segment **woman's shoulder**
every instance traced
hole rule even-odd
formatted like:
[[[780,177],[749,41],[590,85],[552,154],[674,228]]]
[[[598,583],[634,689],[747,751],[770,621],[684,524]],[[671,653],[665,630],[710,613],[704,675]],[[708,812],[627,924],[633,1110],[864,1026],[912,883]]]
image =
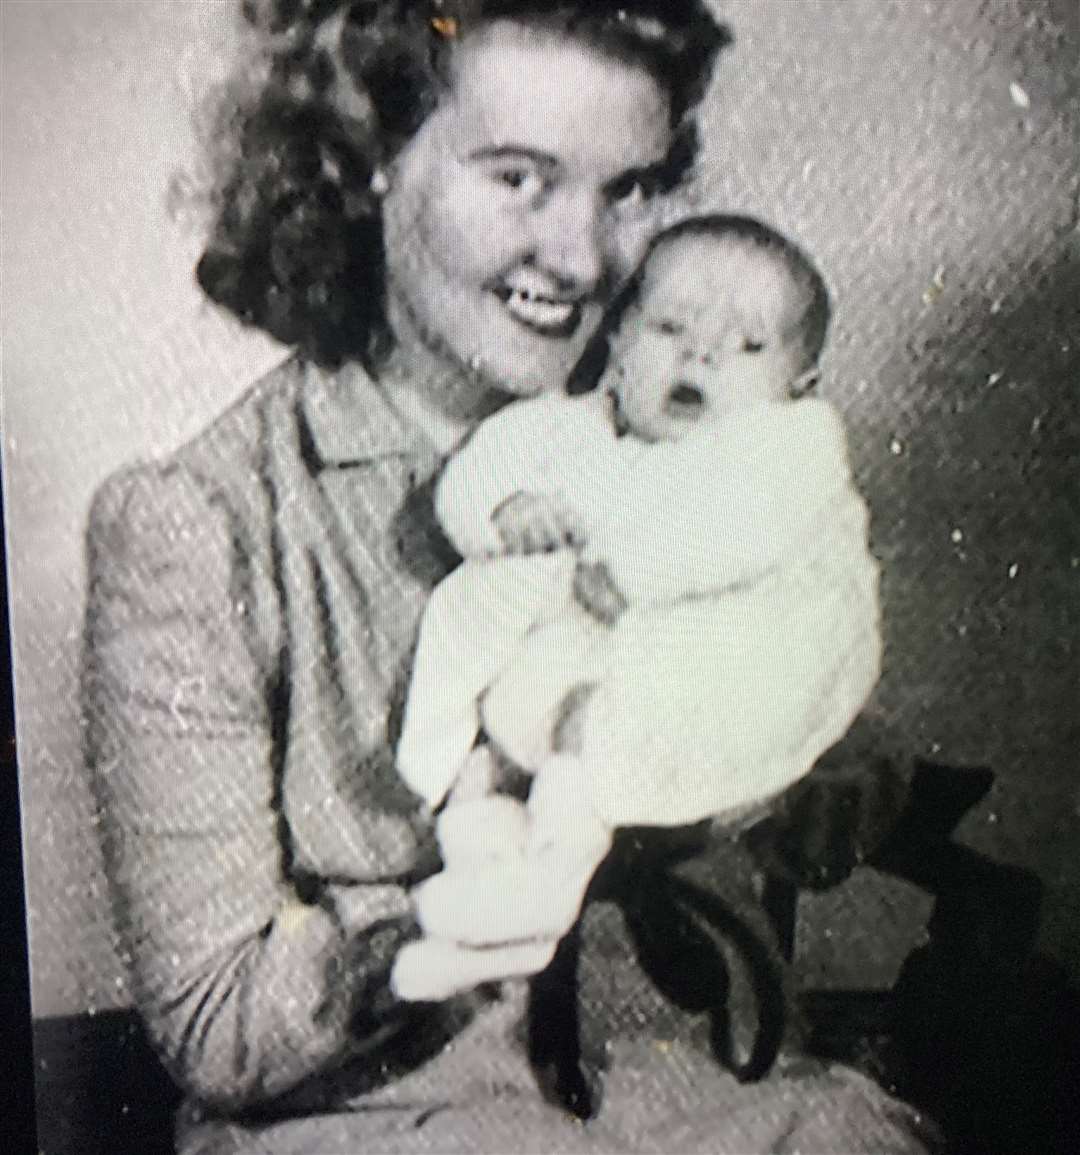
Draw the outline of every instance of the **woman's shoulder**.
[[[213,504],[250,505],[244,493],[260,485],[261,463],[271,442],[276,446],[295,439],[290,428],[296,422],[296,405],[306,370],[292,357],[267,372],[197,435],[166,455],[131,462],[106,477],[92,498],[89,523],[91,539],[115,534],[121,526],[126,538],[147,540],[166,528],[174,539],[179,526],[200,519]]]
[[[270,442],[278,444],[292,433],[297,417],[297,403],[311,374],[319,371],[290,356],[268,371],[247,389],[207,426],[164,460],[226,476],[247,471],[255,459],[262,455]]]

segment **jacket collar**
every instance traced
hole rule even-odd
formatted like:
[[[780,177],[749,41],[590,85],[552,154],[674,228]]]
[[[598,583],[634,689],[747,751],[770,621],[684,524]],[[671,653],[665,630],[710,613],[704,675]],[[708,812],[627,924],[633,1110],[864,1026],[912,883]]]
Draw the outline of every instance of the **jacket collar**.
[[[420,430],[406,424],[368,373],[358,365],[351,363],[334,372],[311,365],[303,365],[300,403],[312,445],[320,467],[346,468],[395,457],[428,457],[436,454]]]

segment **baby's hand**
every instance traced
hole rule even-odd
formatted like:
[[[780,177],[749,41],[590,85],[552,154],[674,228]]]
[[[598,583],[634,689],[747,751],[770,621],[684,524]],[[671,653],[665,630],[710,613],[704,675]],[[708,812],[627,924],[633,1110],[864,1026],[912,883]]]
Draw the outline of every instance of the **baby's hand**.
[[[529,554],[581,547],[585,542],[585,534],[579,518],[570,507],[553,496],[520,492],[505,500],[493,513],[491,519],[508,554]]]
[[[628,602],[616,584],[605,564],[599,561],[591,562],[579,561],[575,571],[573,588],[575,599],[589,614],[606,625],[613,625],[627,608]]]

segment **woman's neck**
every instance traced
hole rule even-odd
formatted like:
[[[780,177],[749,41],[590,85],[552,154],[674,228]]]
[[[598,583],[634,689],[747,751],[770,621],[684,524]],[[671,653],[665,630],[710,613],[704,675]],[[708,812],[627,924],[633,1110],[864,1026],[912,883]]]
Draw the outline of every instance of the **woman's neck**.
[[[503,406],[509,399],[506,394],[495,391],[409,333],[401,332],[406,327],[396,323],[393,328],[396,340],[390,351],[380,359],[373,373],[387,399],[405,420],[420,429],[441,455],[448,455],[480,421]]]

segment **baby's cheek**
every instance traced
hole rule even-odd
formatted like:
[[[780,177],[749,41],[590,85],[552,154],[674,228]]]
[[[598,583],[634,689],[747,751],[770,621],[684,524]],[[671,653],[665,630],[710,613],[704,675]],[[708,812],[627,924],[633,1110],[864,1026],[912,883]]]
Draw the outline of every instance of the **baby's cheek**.
[[[644,412],[658,410],[663,392],[672,385],[672,367],[669,359],[659,354],[651,357],[647,349],[640,349],[633,355],[623,357],[617,364],[613,388],[628,410]]]
[[[628,375],[633,377],[638,383],[638,388],[647,390],[651,387],[646,383],[656,378],[658,371],[669,369],[673,362],[673,354],[669,345],[651,338],[645,333],[636,338],[632,345],[626,351],[622,359],[628,370]]]

